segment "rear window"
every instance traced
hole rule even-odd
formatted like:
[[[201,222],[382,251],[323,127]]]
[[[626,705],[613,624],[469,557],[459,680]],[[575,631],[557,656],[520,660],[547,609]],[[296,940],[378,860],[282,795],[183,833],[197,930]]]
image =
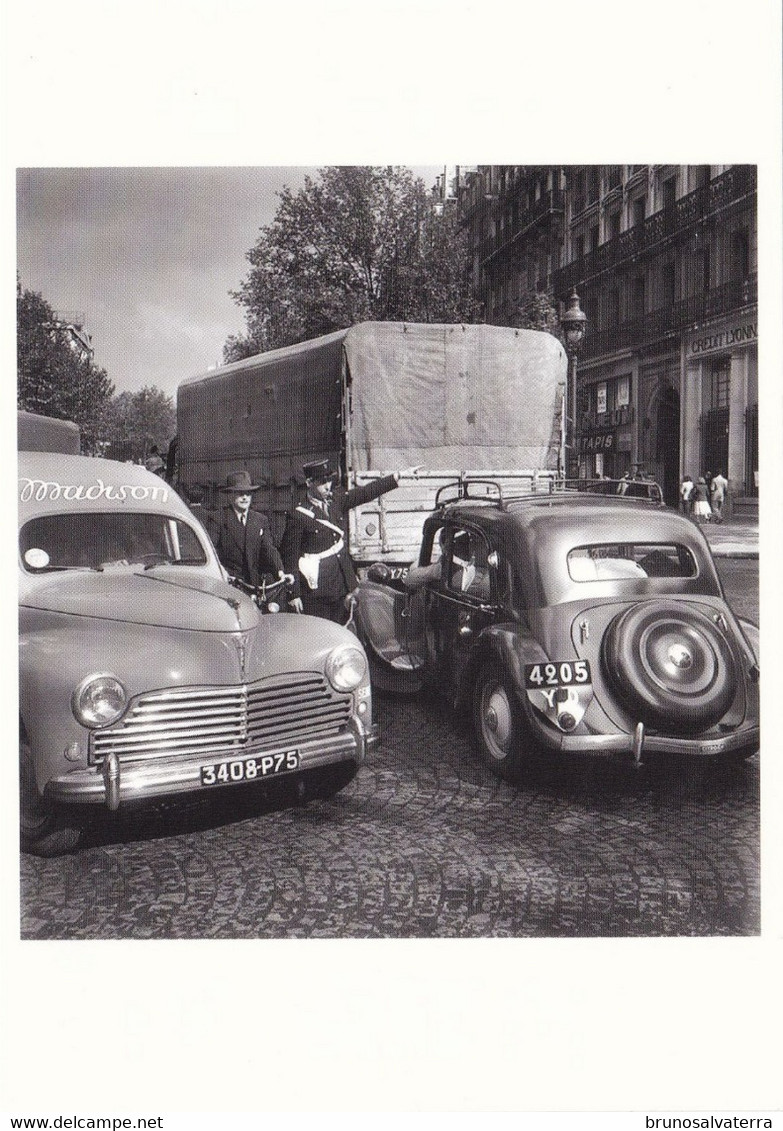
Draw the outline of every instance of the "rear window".
[[[622,542],[594,544],[577,547],[570,551],[567,558],[569,575],[573,581],[622,580],[633,578],[660,577],[691,578],[697,575],[697,567],[693,555],[685,546],[679,544]]]
[[[34,573],[49,570],[88,568],[98,569],[109,564],[206,564],[207,557],[195,531],[184,521],[162,514],[117,512],[101,513],[92,512],[84,514],[50,515],[37,517],[25,524],[20,532],[20,553],[25,569]]]

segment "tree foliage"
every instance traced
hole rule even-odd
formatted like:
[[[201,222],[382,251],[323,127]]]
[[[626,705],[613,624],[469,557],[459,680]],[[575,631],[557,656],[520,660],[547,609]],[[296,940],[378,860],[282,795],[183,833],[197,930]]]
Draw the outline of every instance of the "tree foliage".
[[[99,435],[99,423],[104,407],[115,390],[105,370],[95,365],[90,357],[62,327],[54,310],[41,294],[24,289],[17,279],[17,353],[18,375],[17,404],[20,409],[74,422],[80,427],[83,450],[94,451]]]
[[[245,311],[246,333],[229,339],[223,351],[226,362],[321,335],[367,320],[442,322],[476,321],[481,308],[473,297],[469,281],[466,235],[454,210],[435,200],[409,169],[398,167],[329,167],[306,179],[304,187],[295,193],[286,187],[280,192],[277,213],[246,256],[252,268],[233,298]]]
[[[560,336],[560,322],[557,303],[552,292],[538,292],[531,295],[527,304],[521,311],[518,324],[520,328],[539,330],[548,332],[558,337]]]
[[[145,387],[137,392],[122,392],[108,402],[102,415],[101,428],[101,439],[107,444],[106,453],[110,458],[139,461],[145,460],[154,444],[165,459],[168,445],[174,434],[176,425],[175,405],[171,397],[155,386]]]

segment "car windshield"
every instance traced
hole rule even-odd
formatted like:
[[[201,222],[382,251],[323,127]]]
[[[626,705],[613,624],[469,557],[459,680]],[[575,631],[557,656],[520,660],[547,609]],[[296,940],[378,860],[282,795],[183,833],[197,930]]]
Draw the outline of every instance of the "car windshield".
[[[631,578],[658,577],[691,578],[697,575],[696,563],[690,551],[684,545],[665,543],[636,543],[624,542],[585,545],[572,549],[568,555],[568,568],[571,579],[577,581],[610,580],[621,580]]]
[[[32,573],[50,570],[87,568],[100,569],[108,565],[141,564],[149,568],[163,563],[204,565],[208,559],[195,531],[186,522],[168,515],[149,513],[83,513],[40,516],[27,522],[20,532],[20,552],[24,568]]]

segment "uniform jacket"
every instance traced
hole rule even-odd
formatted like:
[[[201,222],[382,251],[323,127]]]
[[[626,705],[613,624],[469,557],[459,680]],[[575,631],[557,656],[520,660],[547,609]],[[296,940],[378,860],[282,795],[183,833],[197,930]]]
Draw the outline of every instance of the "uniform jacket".
[[[283,570],[282,559],[268,532],[269,523],[266,515],[252,509],[248,509],[246,525],[240,522],[231,506],[222,509],[216,520],[207,526],[221,563],[229,574],[240,578],[252,585],[261,585],[265,575],[272,575],[276,580],[278,572]]]
[[[329,505],[328,515],[309,498],[289,514],[281,545],[281,554],[286,571],[295,577],[293,597],[301,597],[303,588],[310,591],[308,584],[300,573],[299,560],[303,554],[319,554],[338,544],[341,535],[319,520],[325,520],[341,531],[344,544],[338,554],[320,559],[319,565],[317,595],[327,599],[339,599],[351,591],[357,582],[346,544],[347,537],[346,528],[347,512],[354,507],[371,500],[395,488],[397,484],[395,477],[390,475],[347,491],[338,488]]]

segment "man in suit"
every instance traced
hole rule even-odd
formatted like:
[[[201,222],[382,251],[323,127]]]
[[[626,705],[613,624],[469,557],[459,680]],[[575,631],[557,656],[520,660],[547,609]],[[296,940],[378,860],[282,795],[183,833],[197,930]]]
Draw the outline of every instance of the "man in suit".
[[[264,514],[251,508],[252,494],[260,488],[252,483],[248,471],[242,470],[229,474],[221,491],[228,496],[229,505],[223,507],[214,525],[210,525],[209,532],[221,563],[230,575],[240,579],[249,585],[260,586],[264,580],[276,580],[285,576],[282,559],[270,536],[268,519]]]
[[[356,585],[356,578],[346,545],[345,519],[349,510],[396,488],[403,474],[415,474],[419,469],[413,468],[386,476],[347,491],[334,487],[334,477],[326,460],[310,462],[303,466],[307,490],[307,500],[289,514],[281,545],[281,554],[286,571],[295,577],[293,594],[289,604],[293,610],[343,623],[348,618],[344,600]]]

